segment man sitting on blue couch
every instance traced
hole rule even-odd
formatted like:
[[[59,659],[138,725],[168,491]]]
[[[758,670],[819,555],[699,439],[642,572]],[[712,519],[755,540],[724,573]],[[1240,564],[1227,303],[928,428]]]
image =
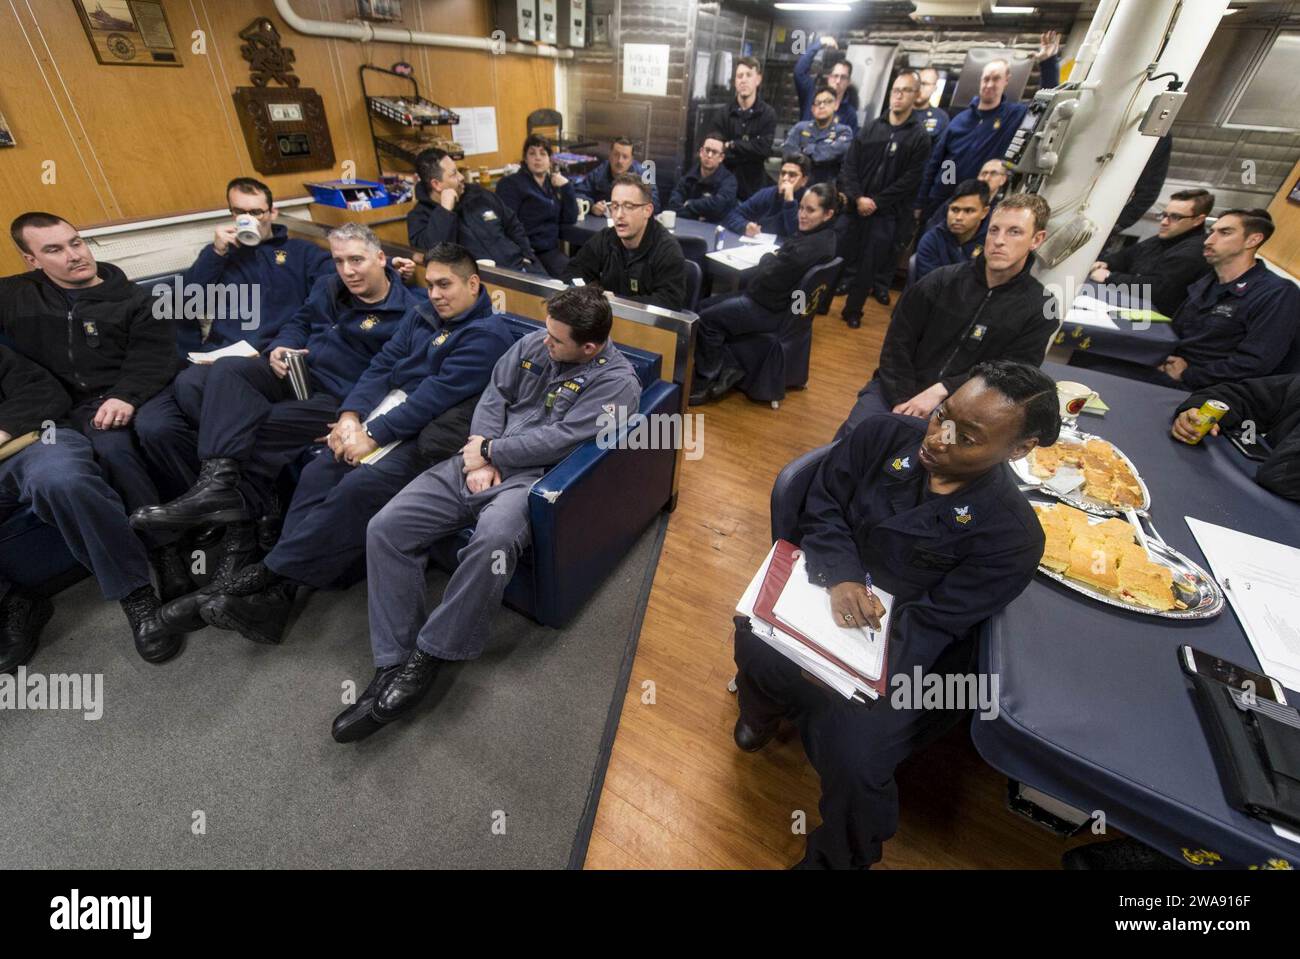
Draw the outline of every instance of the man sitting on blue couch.
[[[347,224],[329,232],[328,238],[337,273],[319,280],[306,304],[281,330],[264,357],[226,357],[217,361],[205,382],[200,410],[182,410],[198,426],[197,457],[202,466],[196,483],[180,497],[164,505],[138,509],[132,516],[132,526],[141,530],[176,531],[214,524],[245,523],[277,510],[273,485],[281,469],[330,429],[342,401],[401,324],[409,309],[421,301],[418,293],[404,286],[397,271],[388,265],[377,238],[366,226]],[[296,399],[286,365],[290,352],[305,354],[309,397]]]
[[[427,693],[442,662],[477,658],[487,641],[488,622],[532,537],[528,503],[530,487],[552,466],[599,433],[607,417],[622,418],[637,411],[642,387],[632,366],[610,339],[613,313],[599,286],[590,285],[558,291],[547,302],[546,328],[521,338],[498,362],[473,416],[472,435],[459,453],[420,475],[370,521],[366,546],[371,643],[377,672],[357,702],[335,718],[332,734],[339,743],[360,739],[412,710]],[[427,613],[425,571],[431,545],[471,525],[475,529],[435,611]]]
[[[6,347],[0,347],[0,519],[26,506],[40,519],[57,530],[78,562],[92,570],[106,599],[119,601],[131,627],[138,654],[149,662],[163,662],[179,650],[183,639],[163,626],[158,617],[159,600],[150,581],[148,560],[144,546],[128,527],[121,500],[106,482],[95,462],[90,442],[78,432],[48,425],[67,414],[73,402],[50,372]],[[40,632],[54,613],[52,601],[0,577],[0,673],[10,672],[30,660],[37,647]]]
[[[335,586],[364,555],[367,522],[430,463],[455,455],[469,435],[473,410],[499,359],[515,342],[508,325],[494,310],[470,252],[458,244],[442,244],[429,251],[426,260],[429,301],[411,309],[396,332],[343,401],[328,437],[328,451],[322,451],[303,469],[278,543],[260,563],[252,564],[199,607],[199,617],[208,624],[237,631],[254,642],[279,643],[299,585],[320,589]],[[406,399],[383,414],[375,411],[394,390],[401,390]],[[415,442],[428,431],[437,434],[432,444]],[[394,442],[399,444],[375,460],[376,453]]]
[[[128,511],[160,502],[158,475],[141,452],[158,419],[153,416],[178,368],[174,323],[167,314],[159,315],[147,290],[129,280],[121,269],[110,263],[97,263],[92,250],[74,226],[55,214],[33,211],[18,216],[11,225],[11,237],[31,270],[0,280],[0,330],[12,339],[17,351],[50,371],[74,400],[67,421],[90,442],[99,468]],[[164,599],[189,589],[188,570],[177,552],[152,536],[147,541]]]

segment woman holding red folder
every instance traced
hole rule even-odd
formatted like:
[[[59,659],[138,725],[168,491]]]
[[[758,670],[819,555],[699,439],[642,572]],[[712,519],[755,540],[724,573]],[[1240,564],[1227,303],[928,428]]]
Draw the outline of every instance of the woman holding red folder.
[[[873,581],[894,596],[889,643],[890,676],[969,671],[975,627],[1019,595],[1028,584],[1043,552],[1044,534],[1006,463],[1057,440],[1060,424],[1055,383],[1035,367],[1007,360],[977,365],[969,381],[937,407],[929,422],[890,413],[869,417],[828,453],[809,489],[800,523],[800,543],[811,579],[830,590],[833,611],[846,628],[878,624],[882,610],[868,583]],[[734,735],[740,749],[755,752],[773,738],[783,718],[797,722],[806,752],[822,780],[821,825],[810,834],[801,868],[866,868],[880,859],[882,843],[896,831],[899,807],[893,771],[903,759],[932,740],[962,715],[948,703],[941,710],[913,709],[911,697],[884,697],[865,707],[805,680],[797,666],[738,624],[735,653],[740,712]]]

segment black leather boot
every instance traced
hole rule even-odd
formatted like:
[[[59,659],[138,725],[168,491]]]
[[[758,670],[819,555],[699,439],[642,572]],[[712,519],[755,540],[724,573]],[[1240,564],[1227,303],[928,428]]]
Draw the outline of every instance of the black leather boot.
[[[145,586],[134,591],[120,602],[132,629],[136,650],[142,658],[151,663],[161,663],[171,658],[180,650],[183,640],[163,623],[159,616],[160,602],[152,586]]]
[[[771,741],[779,729],[780,725],[779,719],[764,727],[751,725],[742,714],[738,719],[734,729],[733,736],[737,746],[742,750],[748,752],[755,752],[760,750]]]
[[[411,710],[422,700],[433,684],[442,660],[421,650],[417,646],[400,669],[391,677],[377,697],[370,715],[382,724],[393,721]]]
[[[149,559],[160,597],[165,602],[187,594],[193,590],[194,585],[190,577],[188,566],[177,544],[170,544],[150,550]]]
[[[131,517],[131,526],[138,530],[180,530],[209,524],[243,522],[249,519],[248,511],[238,488],[241,476],[241,471],[238,461],[228,458],[204,460],[197,482],[186,493],[169,503],[157,506],[141,507]]]
[[[230,592],[222,592],[210,597],[200,606],[199,613],[206,623],[219,628],[237,632],[249,640],[260,644],[277,645],[282,641],[284,630],[292,612],[297,586],[277,577],[277,581],[260,591],[238,595]]]
[[[53,615],[53,606],[49,599],[13,584],[0,601],[0,673],[10,673],[30,660],[37,648],[41,631]]]
[[[212,575],[207,585],[164,604],[159,613],[160,618],[173,632],[190,632],[202,629],[207,625],[198,612],[204,602],[227,586],[255,554],[255,539],[253,525],[249,523],[227,525],[223,538],[207,548],[207,562]]]
[[[718,400],[727,394],[730,390],[744,379],[745,373],[743,369],[733,366],[724,368],[717,378],[713,381],[708,394],[710,400]]]
[[[399,663],[376,669],[374,676],[369,684],[355,703],[347,708],[336,717],[332,725],[331,735],[336,742],[345,743],[357,741],[370,735],[384,725],[370,714],[376,699],[389,680],[405,664]]]

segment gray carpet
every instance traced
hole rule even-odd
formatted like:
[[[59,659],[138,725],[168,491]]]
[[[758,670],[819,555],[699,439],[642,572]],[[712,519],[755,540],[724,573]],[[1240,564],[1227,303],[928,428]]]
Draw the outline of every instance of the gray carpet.
[[[96,722],[70,712],[0,711],[0,868],[562,868],[582,859],[665,525],[662,514],[566,630],[551,630],[505,608],[495,616],[489,648],[479,660],[445,667],[418,713],[359,744],[340,746],[329,737],[330,720],[342,709],[342,684],[351,678],[363,689],[371,676],[364,582],[345,592],[317,592],[304,604],[282,647],[261,647],[214,628],[191,635],[184,653],[170,663],[151,667],[136,656],[119,606],[103,601],[92,579],[61,593],[40,650],[28,669],[42,673],[103,672],[104,715]],[[432,571],[429,589],[440,595],[447,576]],[[204,814],[206,833],[195,835],[196,810]]]

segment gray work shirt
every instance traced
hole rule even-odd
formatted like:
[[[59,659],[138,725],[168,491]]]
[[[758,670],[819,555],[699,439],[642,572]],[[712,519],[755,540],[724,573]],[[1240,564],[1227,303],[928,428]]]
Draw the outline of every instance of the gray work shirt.
[[[558,363],[551,358],[545,344],[545,329],[521,338],[495,365],[491,380],[480,399],[473,417],[471,434],[491,439],[491,458],[503,478],[532,470],[539,476],[587,440],[597,436],[607,415],[619,416],[619,407],[627,408],[624,416],[630,416],[639,409],[641,386],[634,368],[611,341],[585,363]]]

